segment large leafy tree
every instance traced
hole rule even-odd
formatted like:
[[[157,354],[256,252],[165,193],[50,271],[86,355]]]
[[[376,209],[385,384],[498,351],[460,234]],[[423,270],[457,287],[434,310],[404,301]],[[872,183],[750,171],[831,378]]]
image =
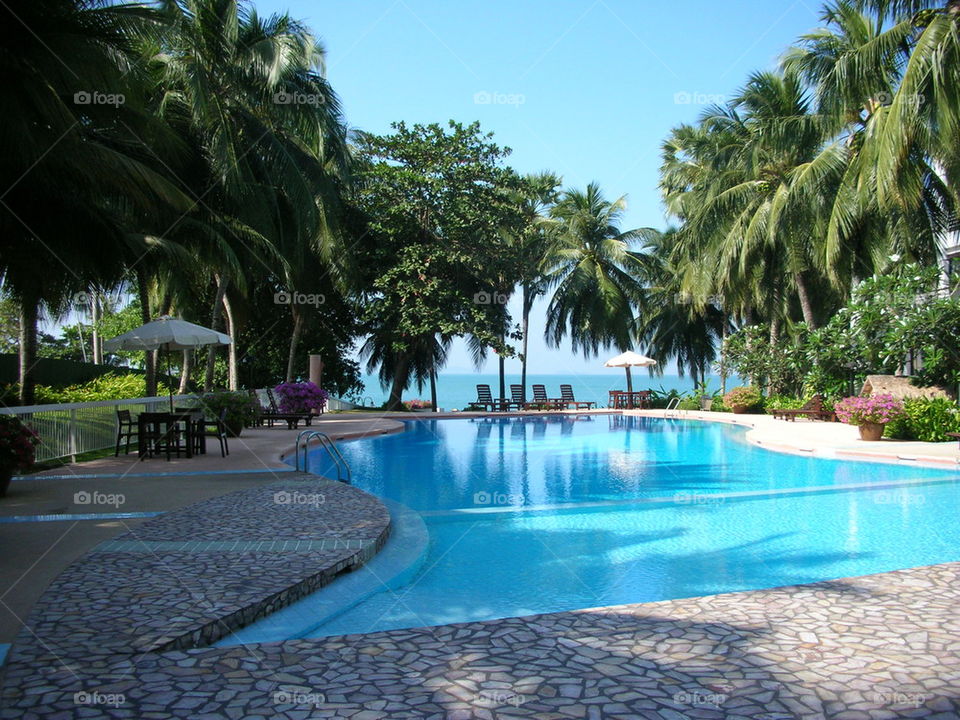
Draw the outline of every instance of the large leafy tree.
[[[360,276],[361,295],[370,335],[363,349],[371,369],[378,367],[381,381],[391,385],[389,407],[397,408],[412,378],[437,367],[445,354],[439,351],[451,337],[474,336],[478,345],[508,352],[504,342],[508,317],[497,295],[501,280],[511,272],[500,249],[504,235],[520,221],[511,198],[517,187],[517,176],[502,164],[509,151],[498,146],[475,123],[465,126],[451,121],[447,126],[394,124],[393,133],[384,136],[360,135],[358,139],[362,159],[356,202],[368,218],[370,242],[362,261],[367,271]]]

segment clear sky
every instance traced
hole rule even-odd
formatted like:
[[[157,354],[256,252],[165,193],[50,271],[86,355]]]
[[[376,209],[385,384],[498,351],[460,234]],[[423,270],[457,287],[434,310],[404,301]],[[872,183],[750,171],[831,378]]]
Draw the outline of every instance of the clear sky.
[[[421,123],[478,120],[500,143],[513,149],[510,164],[522,173],[549,169],[562,175],[565,185],[580,187],[597,180],[610,199],[626,194],[629,204],[622,229],[667,225],[657,190],[660,143],[675,124],[695,121],[704,106],[730,97],[752,71],[773,68],[784,49],[800,34],[818,26],[819,0],[732,0],[595,0],[256,0],[261,14],[286,10],[309,25],[327,47],[327,76],[341,99],[350,127],[386,133],[392,120]],[[548,350],[539,332],[531,336],[530,363],[531,372],[591,372],[605,359],[575,357],[568,347]],[[471,371],[471,363],[463,345],[458,343],[446,372]],[[543,304],[535,309],[532,327],[543,328]],[[507,365],[518,372],[519,360]],[[495,369],[491,358],[485,370]]]

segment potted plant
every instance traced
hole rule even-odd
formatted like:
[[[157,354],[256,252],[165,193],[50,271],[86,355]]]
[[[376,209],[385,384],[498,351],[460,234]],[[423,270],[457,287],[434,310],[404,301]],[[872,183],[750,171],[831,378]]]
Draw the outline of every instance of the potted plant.
[[[202,405],[209,416],[218,417],[223,409],[226,408],[225,423],[228,435],[232,437],[239,437],[244,427],[253,424],[260,412],[259,404],[248,392],[230,391],[218,391],[204,394],[201,398]]]
[[[742,414],[759,405],[762,401],[762,397],[758,389],[751,386],[741,386],[732,389],[722,398],[725,406],[730,408],[735,414]]]
[[[852,396],[837,402],[834,408],[837,417],[844,423],[858,425],[861,439],[865,441],[878,441],[882,438],[885,426],[889,422],[902,418],[906,414],[902,402],[888,393],[866,397]]]
[[[277,397],[279,412],[284,413],[293,413],[300,414],[313,413],[320,414],[326,406],[330,393],[310,381],[304,382],[286,382],[276,386],[274,390]]]
[[[404,407],[410,411],[417,412],[433,412],[433,406],[431,402],[420,399],[414,399],[403,402]]]
[[[714,400],[715,393],[709,390],[709,381],[695,384],[694,396],[698,403],[700,410],[705,411],[710,411]]]
[[[32,466],[35,458],[35,449],[39,442],[39,437],[35,431],[26,425],[17,416],[0,415],[0,496],[5,495],[14,472],[26,470]]]

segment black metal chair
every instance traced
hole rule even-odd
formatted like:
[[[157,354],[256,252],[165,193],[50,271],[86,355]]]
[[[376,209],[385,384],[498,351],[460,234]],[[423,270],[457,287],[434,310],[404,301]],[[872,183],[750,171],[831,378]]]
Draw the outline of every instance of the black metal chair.
[[[227,436],[226,421],[227,408],[221,408],[219,416],[214,419],[204,419],[199,422],[194,435],[195,452],[204,452],[204,448],[202,444],[206,437],[215,437],[219,441],[221,452],[221,456],[224,457],[229,454],[229,450]]]
[[[129,410],[117,410],[117,435],[115,449],[115,458],[119,455],[121,441],[125,438],[126,440],[125,454],[129,454],[130,448],[131,438],[138,437],[138,429],[137,424]]]

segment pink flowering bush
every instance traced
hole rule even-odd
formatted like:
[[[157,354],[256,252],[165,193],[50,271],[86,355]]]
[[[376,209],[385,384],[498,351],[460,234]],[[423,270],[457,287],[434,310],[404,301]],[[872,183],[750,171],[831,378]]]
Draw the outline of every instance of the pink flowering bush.
[[[320,413],[325,407],[330,393],[311,382],[307,381],[295,383],[291,382],[280,384],[274,388],[277,398],[279,411],[283,413],[307,413],[313,411]]]
[[[855,396],[846,398],[836,403],[835,408],[836,415],[842,422],[855,425],[861,425],[870,423],[883,424],[902,418],[905,414],[903,403],[889,394],[883,394],[866,397]]]
[[[432,402],[420,399],[411,399],[403,402],[403,406],[410,410],[417,410],[432,409]]]
[[[27,470],[33,465],[35,458],[35,449],[40,441],[36,432],[26,425],[18,417],[7,415],[0,415],[0,469],[13,472]]]

